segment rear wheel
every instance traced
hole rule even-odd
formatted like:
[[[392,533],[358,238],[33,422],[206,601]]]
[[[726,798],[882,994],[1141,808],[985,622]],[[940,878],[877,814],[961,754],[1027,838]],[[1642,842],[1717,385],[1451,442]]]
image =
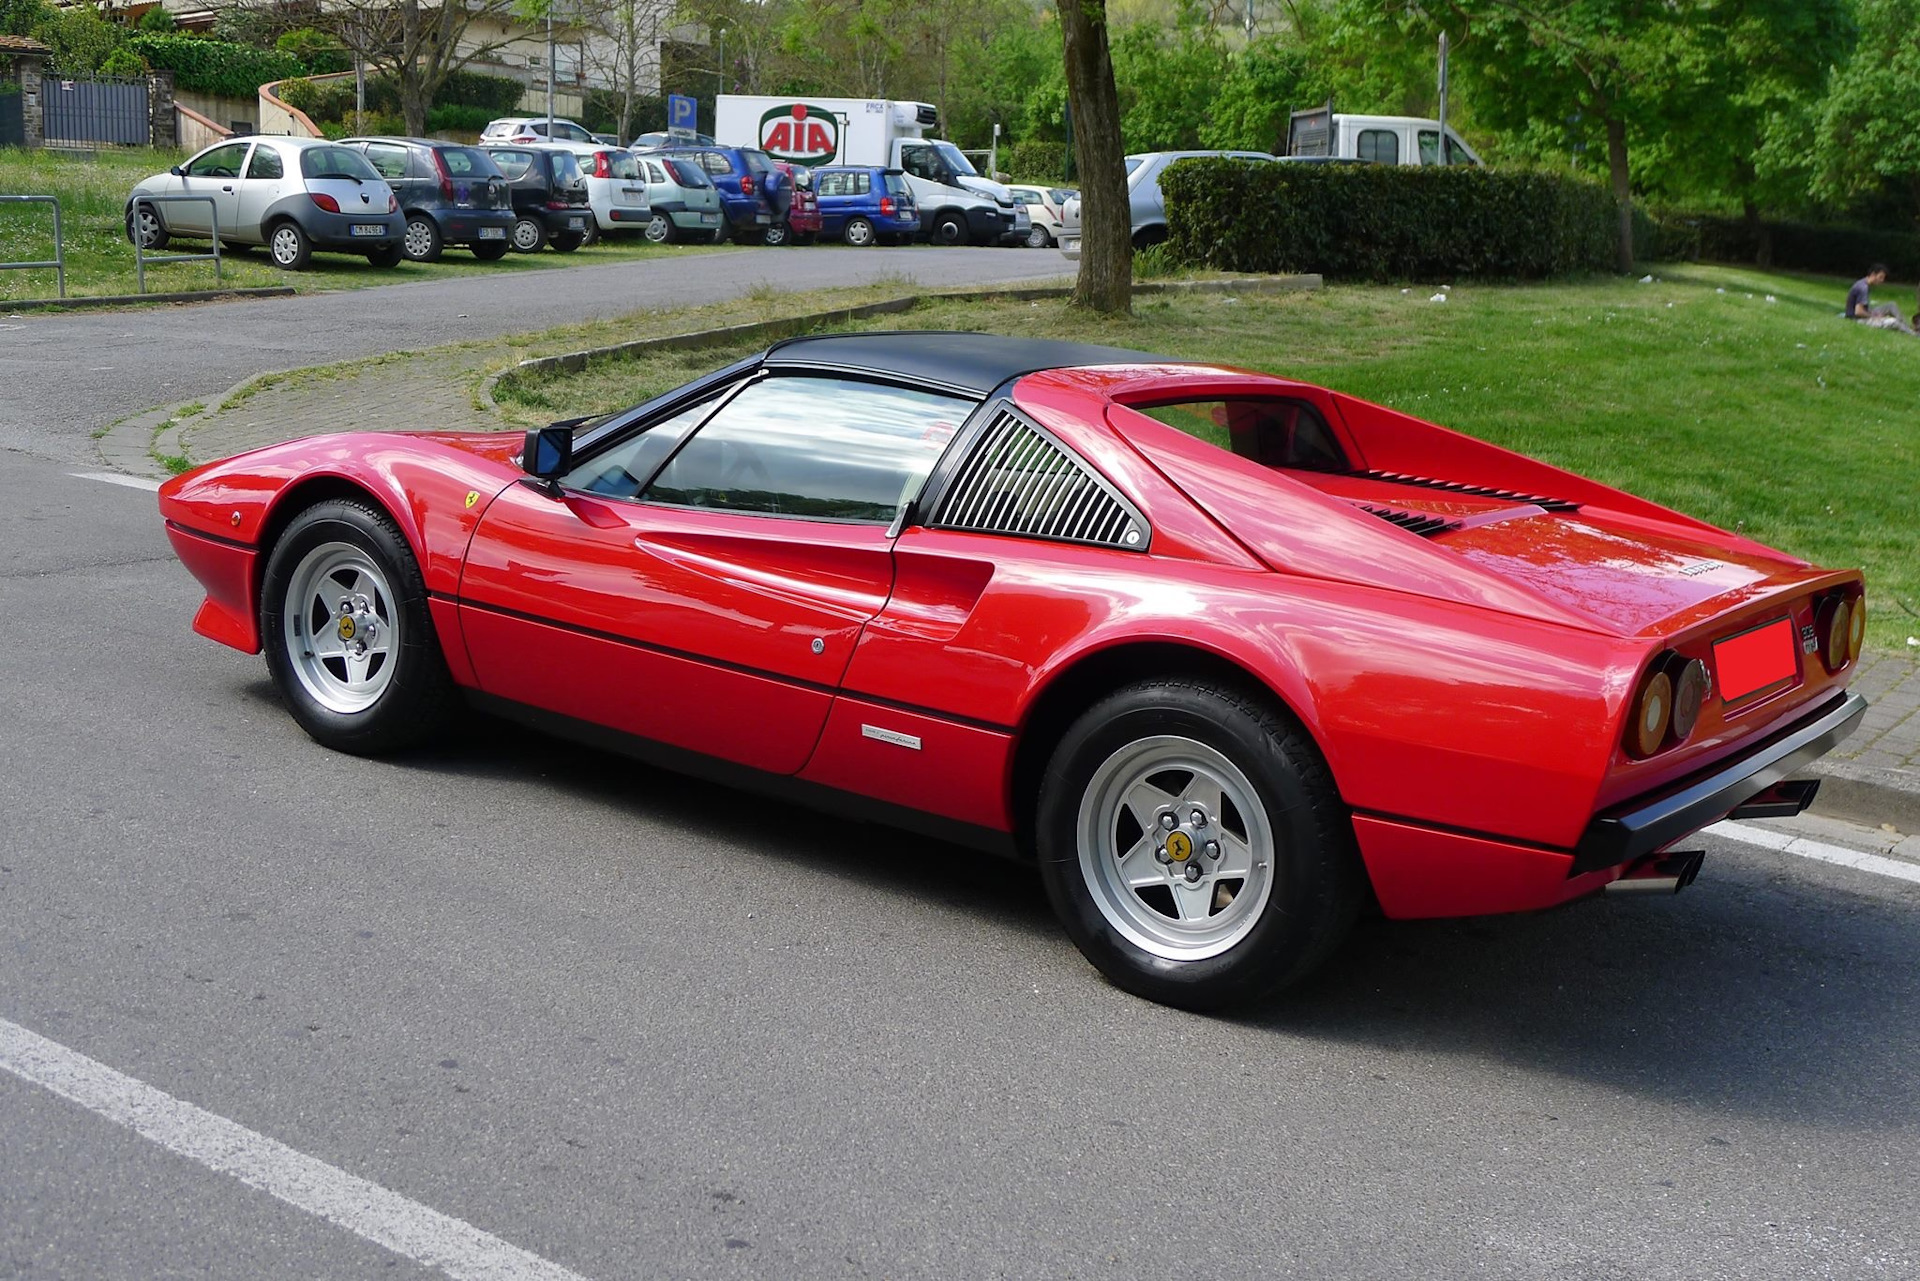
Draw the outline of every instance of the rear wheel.
[[[484,261],[496,261],[505,256],[509,249],[508,243],[504,240],[497,241],[482,241],[472,244],[471,250],[475,258]]]
[[[578,249],[585,241],[585,233],[575,232],[569,232],[551,237],[551,246],[556,252],[565,253],[571,253]]]
[[[408,217],[405,228],[404,245],[405,256],[412,261],[426,263],[437,261],[441,257],[444,247],[442,236],[434,220],[422,213]]]
[[[581,245],[589,247],[598,243],[604,236],[596,218],[588,220],[586,228],[581,240]]]
[[[865,247],[875,244],[876,234],[873,224],[864,217],[853,217],[847,223],[842,234],[848,246]]]
[[[276,265],[288,271],[303,270],[308,264],[312,251],[311,240],[296,222],[284,221],[275,226],[271,232],[268,241],[270,252]]]
[[[547,244],[547,231],[538,219],[523,217],[516,220],[510,231],[510,241],[512,249],[519,252],[528,253],[536,252]]]
[[[1074,722],[1056,750],[1043,780],[1037,826],[1042,875],[1057,913],[1082,952],[1117,986],[1149,999],[1189,1009],[1209,1009],[1259,1000],[1295,982],[1317,967],[1345,935],[1360,905],[1363,882],[1349,818],[1323,760],[1303,730],[1287,716],[1242,691],[1198,681],[1168,680],[1136,685],[1110,696]]]
[[[426,588],[412,552],[392,520],[366,502],[331,499],[298,514],[271,552],[263,581],[260,632],[272,678],[295,720],[317,741],[336,750],[368,755],[397,750],[429,739],[451,720],[457,698],[428,610]]]
[[[677,238],[677,229],[671,218],[663,213],[655,213],[650,219],[643,231],[644,238],[653,244],[670,244]]]
[[[784,221],[770,223],[764,230],[762,236],[762,243],[768,246],[775,247],[785,246],[792,242],[793,237],[789,227]]]
[[[139,204],[129,210],[126,219],[126,229],[129,242],[139,244],[142,249],[152,251],[163,250],[169,245],[170,237],[155,207],[150,204]]]

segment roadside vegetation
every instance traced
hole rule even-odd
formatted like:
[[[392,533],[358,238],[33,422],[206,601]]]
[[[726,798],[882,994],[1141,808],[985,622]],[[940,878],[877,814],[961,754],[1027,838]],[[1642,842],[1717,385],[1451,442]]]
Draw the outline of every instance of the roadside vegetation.
[[[1459,287],[1338,286],[1306,294],[1139,296],[1133,317],[1092,318],[1055,301],[947,300],[835,329],[965,329],[1127,346],[1295,376],[1398,408],[1605,481],[1821,563],[1863,566],[1870,577],[1871,635],[1877,645],[1898,645],[1920,628],[1920,441],[1911,425],[1920,394],[1920,340],[1837,320],[1846,280],[1684,265],[1656,271],[1653,284],[1611,278],[1549,285]],[[766,344],[746,343],[596,361],[581,372],[507,378],[495,398],[512,426],[629,406]],[[820,309],[840,301],[817,295],[789,299],[789,313]],[[685,329],[732,322],[684,313]],[[567,350],[544,335],[529,350]]]
[[[103,150],[91,156],[0,148],[0,192],[57,196],[62,206],[69,296],[132,295],[138,290],[134,252],[124,230],[124,205],[135,182],[181,161],[183,153],[147,149]],[[696,246],[655,246],[633,236],[602,241],[569,254],[544,251],[534,254],[510,253],[495,263],[482,263],[463,250],[451,247],[437,264],[402,263],[393,269],[375,269],[363,258],[318,252],[305,272],[286,272],[274,266],[263,249],[225,251],[218,283],[211,263],[148,264],[148,292],[177,292],[223,288],[289,286],[302,294],[476,274],[521,273],[598,262],[621,262],[708,251]],[[51,211],[44,205],[0,205],[0,261],[52,261],[54,254]],[[0,303],[57,298],[56,272],[52,269],[0,272]],[[209,252],[208,242],[182,240],[162,254]]]

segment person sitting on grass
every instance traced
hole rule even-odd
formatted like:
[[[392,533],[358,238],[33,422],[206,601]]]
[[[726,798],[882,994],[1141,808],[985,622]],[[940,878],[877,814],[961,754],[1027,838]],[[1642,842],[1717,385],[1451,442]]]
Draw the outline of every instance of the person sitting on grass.
[[[1910,334],[1914,332],[1901,318],[1897,305],[1892,303],[1873,304],[1870,299],[1870,286],[1884,283],[1888,273],[1884,263],[1876,263],[1871,266],[1867,275],[1854,283],[1847,295],[1845,315],[1848,319],[1862,321],[1875,328],[1894,328]]]

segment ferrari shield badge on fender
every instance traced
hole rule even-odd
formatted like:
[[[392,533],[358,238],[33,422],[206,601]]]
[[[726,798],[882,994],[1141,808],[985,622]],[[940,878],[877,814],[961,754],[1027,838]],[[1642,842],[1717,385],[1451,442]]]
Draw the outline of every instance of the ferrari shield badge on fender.
[[[479,492],[469,490],[465,497],[465,504],[466,508],[470,509],[475,506],[480,496]]]

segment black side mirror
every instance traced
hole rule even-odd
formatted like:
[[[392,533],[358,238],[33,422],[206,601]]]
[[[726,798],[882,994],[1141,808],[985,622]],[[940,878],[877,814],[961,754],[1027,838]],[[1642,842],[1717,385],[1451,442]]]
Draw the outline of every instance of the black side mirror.
[[[526,432],[521,462],[523,469],[531,477],[549,483],[550,489],[555,479],[570,470],[572,446],[572,425],[553,425]]]

